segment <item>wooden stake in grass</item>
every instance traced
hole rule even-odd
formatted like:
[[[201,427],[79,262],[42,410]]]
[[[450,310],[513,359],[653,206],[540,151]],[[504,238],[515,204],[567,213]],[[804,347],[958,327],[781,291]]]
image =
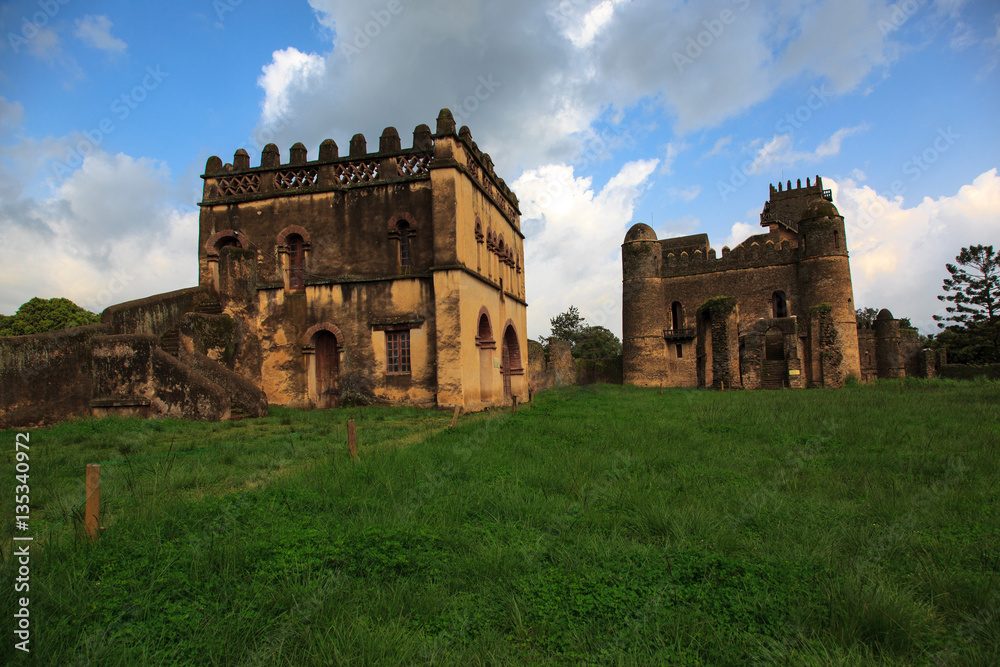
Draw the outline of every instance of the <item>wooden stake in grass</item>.
[[[659,385],[659,394],[662,395],[663,393],[663,388],[662,381]]]
[[[529,390],[529,404],[533,406],[534,395],[535,391]]]
[[[99,519],[100,485],[100,465],[96,464],[88,464],[86,468],[86,494],[85,517],[85,531],[88,537],[92,540],[96,540],[98,535]]]
[[[450,428],[454,428],[457,423],[458,417],[461,411],[461,406],[456,405],[454,410],[453,417]]]
[[[358,458],[355,423],[353,419],[349,419],[347,422],[348,442],[348,447],[349,453],[352,459],[357,460]]]
[[[516,415],[517,409],[517,396],[513,394],[512,399],[512,413]]]

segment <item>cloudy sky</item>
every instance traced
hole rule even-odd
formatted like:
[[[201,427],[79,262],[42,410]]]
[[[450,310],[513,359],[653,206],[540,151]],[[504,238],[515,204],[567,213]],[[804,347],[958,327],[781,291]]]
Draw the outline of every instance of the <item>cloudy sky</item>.
[[[847,222],[856,304],[889,309],[931,333],[946,264],[967,244],[1000,244],[1000,8],[994,0],[716,0],[689,2],[667,0],[319,0],[280,3],[248,0],[107,1],[37,0],[0,4],[0,313],[10,314],[30,297],[68,297],[90,309],[196,284],[197,208],[205,159],[246,147],[256,165],[264,143],[276,142],[286,160],[288,147],[301,140],[314,157],[327,136],[346,146],[354,132],[365,132],[370,145],[389,124],[405,137],[449,106],[520,197],[525,244],[530,337],[549,334],[549,319],[575,304],[589,321],[621,333],[620,243],[633,222],[651,223],[660,237],[706,232],[716,250],[756,233],[769,183],[821,174]]]

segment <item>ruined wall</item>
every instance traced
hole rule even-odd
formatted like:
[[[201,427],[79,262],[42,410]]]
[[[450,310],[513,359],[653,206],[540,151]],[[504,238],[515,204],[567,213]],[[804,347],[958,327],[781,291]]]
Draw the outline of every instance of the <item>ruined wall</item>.
[[[93,391],[91,342],[94,337],[109,333],[109,325],[99,324],[32,335],[0,338],[0,428],[47,424],[66,419],[90,414],[90,401]]]
[[[186,313],[195,309],[197,302],[210,298],[209,292],[203,288],[188,288],[172,292],[161,294],[108,307],[102,314],[102,323],[110,326],[113,332],[119,334],[151,334],[159,336],[179,324],[181,317]]]

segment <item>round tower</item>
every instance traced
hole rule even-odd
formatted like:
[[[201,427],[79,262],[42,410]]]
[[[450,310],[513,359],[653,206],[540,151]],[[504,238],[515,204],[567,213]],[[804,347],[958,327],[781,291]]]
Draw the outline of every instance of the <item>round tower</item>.
[[[831,308],[831,315],[837,329],[837,342],[843,356],[840,367],[845,376],[852,376],[861,379],[855,307],[846,240],[844,220],[835,206],[825,198],[818,198],[807,205],[798,224],[799,244],[798,286],[799,290],[799,315],[803,316],[812,308],[827,302]]]
[[[905,373],[901,350],[901,329],[899,320],[894,319],[892,314],[888,309],[883,309],[878,313],[874,323],[877,375],[879,379],[898,378],[904,377]]]
[[[662,257],[662,249],[654,230],[646,224],[637,223],[627,232],[622,248],[623,278],[623,300],[622,307],[623,329],[623,382],[643,386],[656,386],[663,381],[665,342],[663,336],[663,304],[659,274]]]

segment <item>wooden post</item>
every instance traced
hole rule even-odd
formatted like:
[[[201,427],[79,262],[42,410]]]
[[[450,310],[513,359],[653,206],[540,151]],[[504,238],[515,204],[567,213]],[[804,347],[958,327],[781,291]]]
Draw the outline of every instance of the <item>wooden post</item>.
[[[660,381],[659,388],[659,394],[662,395],[663,391],[662,381],[661,383]]]
[[[450,428],[454,428],[456,426],[459,414],[461,410],[461,406],[456,405],[454,410],[453,417]]]
[[[347,422],[348,442],[348,447],[349,453],[352,459],[356,460],[358,459],[355,423],[353,419],[349,419]]]
[[[516,415],[517,409],[517,397],[516,395],[512,395],[512,413]]]
[[[96,540],[98,535],[99,523],[100,479],[100,464],[88,464],[86,467],[86,494],[85,517],[85,531],[88,537],[92,540]]]
[[[529,390],[529,402],[532,406],[533,404],[534,394],[535,392],[531,390]]]

